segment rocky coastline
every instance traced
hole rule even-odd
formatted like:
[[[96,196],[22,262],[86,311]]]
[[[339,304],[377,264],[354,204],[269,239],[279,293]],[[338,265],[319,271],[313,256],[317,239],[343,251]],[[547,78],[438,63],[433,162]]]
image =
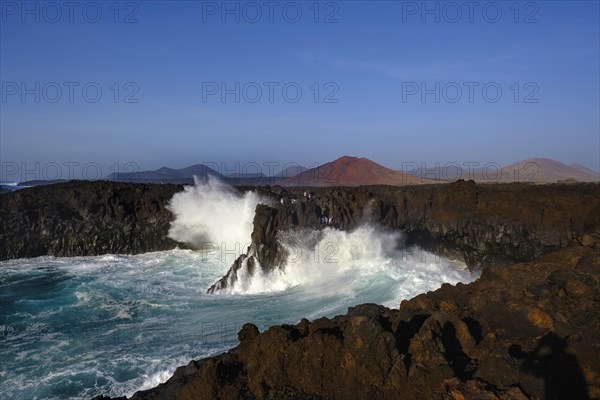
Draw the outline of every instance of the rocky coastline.
[[[600,317],[600,241],[586,246],[576,244],[529,262],[486,269],[480,279],[470,284],[444,285],[439,289],[402,302],[397,310],[373,304],[363,304],[349,309],[347,314],[328,319],[304,320],[294,325],[273,326],[260,334],[255,325],[245,324],[238,335],[240,345],[221,355],[191,362],[179,368],[169,380],[155,388],[135,393],[130,400],[171,399],[427,399],[600,399]],[[99,395],[96,400],[109,400]]]
[[[469,180],[440,185],[301,188],[271,187],[241,188],[237,190],[256,190],[267,202],[256,207],[251,247],[209,291],[217,290],[231,282],[245,257],[253,258],[264,268],[285,268],[286,253],[278,241],[278,232],[293,229],[322,229],[324,217],[338,229],[351,230],[366,222],[406,233],[406,241],[464,261],[473,269],[485,268],[481,278],[469,285],[446,286],[402,303],[397,310],[369,304],[352,307],[346,315],[272,327],[262,333],[250,323],[239,332],[240,345],[229,352],[180,367],[170,380],[154,389],[134,394],[133,399],[359,399],[426,398],[463,399],[600,398],[600,250],[600,184],[515,184],[479,185]],[[0,194],[0,260],[43,255],[78,256],[114,253],[138,253],[184,247],[167,236],[172,214],[164,207],[183,186],[97,182],[69,182]]]
[[[519,183],[511,184],[479,184],[462,180],[455,183],[430,185],[303,188],[273,186],[236,188],[241,191],[256,190],[269,205],[257,205],[252,241],[261,247],[256,256],[263,265],[281,264],[286,260],[277,244],[277,231],[300,228],[320,229],[322,216],[333,217],[335,228],[349,231],[362,223],[374,223],[386,228],[405,232],[408,241],[463,259],[472,268],[530,260],[543,254],[566,246],[574,240],[581,242],[585,236],[596,233],[600,224],[600,184],[589,183],[536,185]],[[108,254],[134,254],[188,246],[167,237],[172,216],[165,207],[175,193],[184,189],[181,185],[140,184],[99,181],[73,181],[52,185],[34,187],[0,195],[0,260],[47,255],[64,256],[82,256]],[[312,193],[310,200],[303,196],[304,192]]]
[[[178,185],[159,185],[104,182],[71,181],[52,185],[39,186],[1,194],[0,199],[0,260],[48,255],[69,257],[108,254],[132,254],[172,249],[179,245],[167,236],[172,214],[164,207],[174,194],[184,188]]]

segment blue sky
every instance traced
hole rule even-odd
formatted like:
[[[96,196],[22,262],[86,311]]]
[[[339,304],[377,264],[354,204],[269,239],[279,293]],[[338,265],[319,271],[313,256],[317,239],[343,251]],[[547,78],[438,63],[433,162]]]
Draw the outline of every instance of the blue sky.
[[[313,167],[343,155],[363,156],[397,170],[403,163],[492,162],[504,165],[530,157],[547,157],[600,170],[600,13],[597,1],[480,2],[471,10],[461,2],[374,2],[352,1],[324,2],[202,2],[198,1],[76,2],[71,11],[61,2],[1,2],[0,7],[0,158],[3,176],[38,170],[39,177],[81,175],[84,165],[94,164],[87,177],[132,165],[143,170],[211,162],[234,169],[234,163],[291,162]]]

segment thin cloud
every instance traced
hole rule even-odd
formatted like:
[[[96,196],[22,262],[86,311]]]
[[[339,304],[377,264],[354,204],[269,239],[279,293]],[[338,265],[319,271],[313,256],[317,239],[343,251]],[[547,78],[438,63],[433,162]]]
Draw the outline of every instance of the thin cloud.
[[[325,56],[307,52],[298,53],[297,57],[308,65],[315,66],[321,65],[331,69],[344,70],[358,70],[372,72],[388,78],[403,80],[456,79],[474,79],[484,75],[489,75],[489,71],[497,70],[499,65],[505,65],[514,64],[518,57],[517,55],[503,55],[490,57],[482,60],[464,61],[451,63],[439,60],[423,65],[399,65],[391,62],[379,61],[358,61],[346,59],[339,57]]]

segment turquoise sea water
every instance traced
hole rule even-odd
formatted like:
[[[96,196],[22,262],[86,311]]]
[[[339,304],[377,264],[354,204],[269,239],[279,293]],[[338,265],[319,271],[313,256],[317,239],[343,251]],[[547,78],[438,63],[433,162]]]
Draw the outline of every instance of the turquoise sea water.
[[[131,395],[137,390],[153,387],[168,378],[178,366],[196,359],[220,353],[237,344],[237,333],[245,322],[253,322],[262,330],[272,325],[297,322],[304,317],[311,319],[345,313],[350,305],[371,302],[397,307],[400,300],[438,287],[444,282],[471,281],[474,276],[426,253],[395,259],[383,255],[368,259],[351,252],[333,265],[319,264],[319,275],[313,264],[310,276],[301,277],[306,265],[289,266],[287,270],[269,278],[261,277],[256,284],[244,285],[229,293],[208,295],[205,290],[225,272],[231,263],[215,259],[208,260],[201,253],[187,250],[174,250],[131,256],[110,255],[93,257],[63,258],[45,257],[0,262],[0,399],[88,399],[96,395]]]

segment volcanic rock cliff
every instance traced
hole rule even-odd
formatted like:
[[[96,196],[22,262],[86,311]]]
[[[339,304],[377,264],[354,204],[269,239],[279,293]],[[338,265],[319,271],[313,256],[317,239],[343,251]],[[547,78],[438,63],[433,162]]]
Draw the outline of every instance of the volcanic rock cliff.
[[[449,252],[464,259],[470,266],[478,267],[500,262],[530,260],[549,251],[564,247],[573,240],[581,241],[600,232],[600,184],[573,184],[532,185],[524,184],[478,185],[473,182],[461,181],[451,184],[394,187],[390,186],[314,188],[290,188],[272,187],[242,188],[238,190],[256,190],[264,197],[271,197],[273,206],[259,205],[256,211],[252,240],[256,257],[262,266],[270,268],[285,264],[285,255],[277,242],[277,231],[300,228],[321,228],[321,217],[333,217],[332,226],[345,230],[352,229],[363,223],[376,223],[384,227],[406,232],[408,240],[441,252]],[[68,182],[54,185],[36,187],[0,195],[0,259],[38,256],[42,255],[79,256],[112,253],[138,253],[184,247],[167,237],[172,214],[164,207],[182,186],[101,182]],[[303,192],[311,193],[310,199]]]
[[[80,256],[113,253],[141,253],[175,248],[178,244],[166,236],[172,216],[165,206],[174,193],[183,190],[179,185],[155,185],[120,183],[72,181],[53,185],[34,187],[0,195],[0,260],[47,255],[64,256]]]

